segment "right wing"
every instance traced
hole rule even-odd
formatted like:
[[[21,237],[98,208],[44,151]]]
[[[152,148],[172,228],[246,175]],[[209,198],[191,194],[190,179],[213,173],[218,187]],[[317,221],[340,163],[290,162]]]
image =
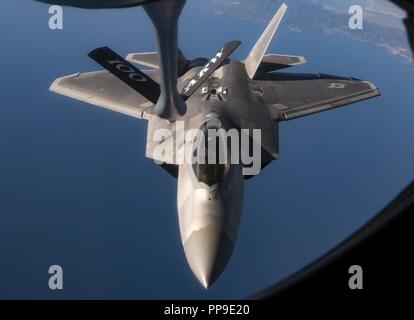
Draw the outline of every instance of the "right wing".
[[[140,94],[131,88],[108,71],[94,71],[96,72],[80,73],[59,78],[54,81],[50,88],[51,91],[72,98],[130,116],[142,119],[143,118],[147,119],[153,114],[154,104],[150,102]],[[159,81],[159,70],[145,71],[146,74],[157,81]]]
[[[257,92],[268,106],[272,114],[272,119],[289,120],[335,108],[367,99],[380,95],[379,91],[373,83],[356,79],[324,74],[305,74],[283,73],[269,73],[271,74],[261,75],[261,81],[252,81],[252,86]]]

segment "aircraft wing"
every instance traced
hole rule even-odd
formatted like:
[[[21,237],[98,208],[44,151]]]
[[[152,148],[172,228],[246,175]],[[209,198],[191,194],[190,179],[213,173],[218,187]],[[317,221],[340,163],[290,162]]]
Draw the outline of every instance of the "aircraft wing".
[[[94,72],[80,73],[59,78],[52,83],[50,90],[53,92],[79,100],[100,107],[121,113],[130,116],[142,119],[143,118],[148,119],[151,115],[154,108],[154,104],[150,102],[136,91],[131,88],[108,71],[98,71]],[[159,80],[159,70],[145,71],[145,73],[158,82]]]
[[[320,112],[367,99],[380,95],[379,91],[373,83],[352,78],[321,74],[272,73],[261,76],[260,81],[252,81],[253,90],[258,90],[257,94],[261,97],[269,107],[274,119],[285,120],[289,120]]]

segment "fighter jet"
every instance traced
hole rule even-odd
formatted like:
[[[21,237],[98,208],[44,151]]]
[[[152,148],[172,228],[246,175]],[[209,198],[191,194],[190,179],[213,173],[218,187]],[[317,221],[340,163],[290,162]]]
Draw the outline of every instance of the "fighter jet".
[[[305,57],[266,53],[287,9],[286,3],[281,6],[247,57],[241,61],[229,58],[241,41],[229,41],[210,59],[205,58],[187,59],[177,46],[178,20],[186,0],[160,0],[145,4],[144,8],[154,24],[158,41],[158,52],[132,53],[123,58],[108,47],[98,48],[89,53],[90,57],[107,70],[73,74],[55,80],[49,89],[53,92],[133,117],[148,120],[146,155],[178,180],[177,204],[180,233],[186,257],[193,273],[204,287],[208,288],[222,273],[230,258],[236,240],[242,212],[245,181],[256,174],[246,174],[251,163],[232,161],[235,152],[241,153],[246,149],[259,147],[260,170],[278,158],[278,122],[292,120],[378,96],[380,92],[373,83],[353,78],[324,74],[287,73],[282,70],[305,63]],[[82,1],[68,0],[62,1],[42,0],[42,2],[92,8],[109,8],[140,4],[144,1]],[[237,132],[247,137],[247,147],[240,142],[219,144],[217,148],[210,148],[211,137],[208,133],[211,129]],[[202,138],[181,139],[194,128],[205,134]],[[182,161],[188,151],[197,161]],[[146,66],[149,70],[141,71],[136,65]],[[253,133],[260,129],[259,140]],[[160,132],[171,132],[160,138]],[[223,159],[219,157],[220,153],[226,154]]]

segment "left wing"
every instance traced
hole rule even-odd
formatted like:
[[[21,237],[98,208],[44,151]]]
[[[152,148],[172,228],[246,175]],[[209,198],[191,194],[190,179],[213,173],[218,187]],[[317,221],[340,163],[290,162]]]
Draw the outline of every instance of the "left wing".
[[[51,91],[75,99],[130,116],[138,118],[148,118],[153,114],[154,104],[140,94],[108,71],[98,71],[94,72],[80,73],[63,77],[54,81],[50,88]],[[147,75],[159,82],[159,70],[145,71]]]
[[[379,91],[373,83],[356,79],[324,74],[305,74],[283,73],[270,73],[272,74],[263,75],[259,81],[252,81],[252,85],[258,90],[257,94],[261,96],[270,109],[272,114],[272,119],[289,120],[320,112],[367,99],[380,95]]]

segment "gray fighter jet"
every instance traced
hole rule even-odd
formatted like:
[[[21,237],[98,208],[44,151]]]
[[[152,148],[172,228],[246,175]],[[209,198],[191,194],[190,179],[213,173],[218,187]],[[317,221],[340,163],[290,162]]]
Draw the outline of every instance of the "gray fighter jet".
[[[223,271],[231,255],[237,236],[243,203],[244,181],[256,174],[245,174],[250,163],[232,161],[235,142],[220,144],[211,152],[209,129],[234,131],[247,134],[248,148],[259,146],[260,169],[278,158],[278,123],[313,114],[377,96],[379,92],[375,85],[367,81],[320,73],[310,74],[287,73],[279,71],[305,63],[304,57],[265,53],[287,9],[286,4],[282,5],[246,59],[239,61],[228,58],[241,42],[232,41],[224,45],[212,59],[199,58],[189,61],[177,47],[177,22],[186,0],[162,0],[154,2],[126,0],[118,1],[42,0],[42,2],[91,8],[108,8],[137,5],[146,2],[144,7],[155,25],[159,52],[131,53],[124,59],[107,47],[95,49],[88,55],[107,70],[70,75],[55,80],[50,90],[57,93],[136,118],[148,120],[148,130],[146,155],[179,180],[177,202],[179,223],[182,241],[188,262],[194,274],[205,288],[209,287]],[[194,129],[204,132],[207,138],[179,139]],[[195,162],[181,161],[188,150],[194,155],[203,154]],[[139,70],[135,65],[142,65],[151,69],[144,71]],[[260,130],[260,139],[254,136],[253,130]],[[171,133],[160,138],[158,133],[167,131]],[[241,154],[246,147],[240,144],[238,149]],[[217,156],[221,152],[225,154],[224,160]]]

